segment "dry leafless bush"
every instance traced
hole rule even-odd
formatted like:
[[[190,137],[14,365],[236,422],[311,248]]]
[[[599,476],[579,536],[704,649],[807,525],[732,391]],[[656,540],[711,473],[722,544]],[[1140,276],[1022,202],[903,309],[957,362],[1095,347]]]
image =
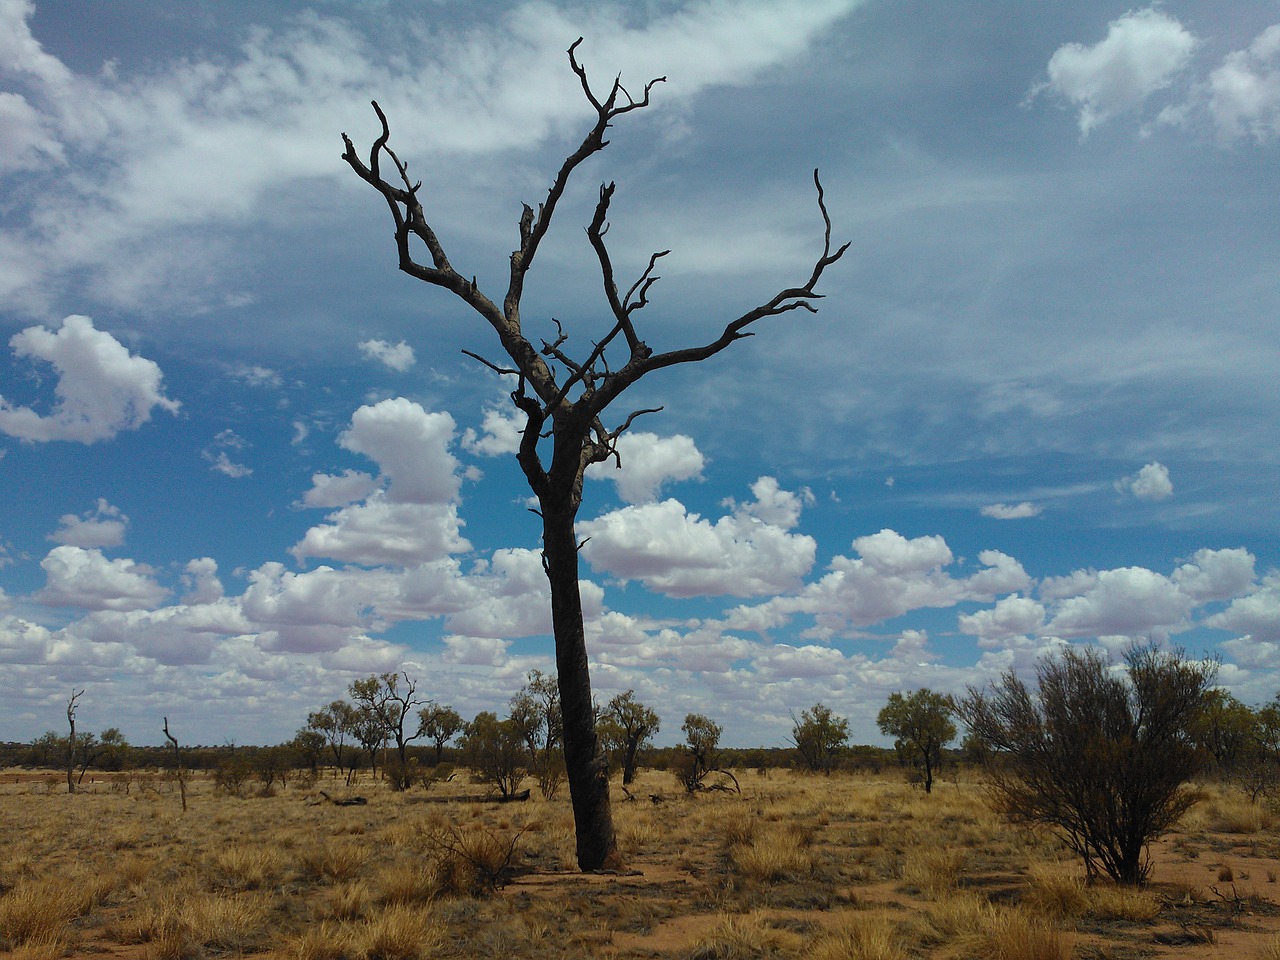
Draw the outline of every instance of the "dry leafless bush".
[[[534,825],[529,824],[516,829],[492,830],[480,825],[462,827],[452,824],[441,824],[424,836],[441,863],[441,875],[447,879],[448,892],[464,892],[459,888],[469,866],[472,879],[470,894],[489,894],[505,885],[513,870],[512,863],[521,839]]]

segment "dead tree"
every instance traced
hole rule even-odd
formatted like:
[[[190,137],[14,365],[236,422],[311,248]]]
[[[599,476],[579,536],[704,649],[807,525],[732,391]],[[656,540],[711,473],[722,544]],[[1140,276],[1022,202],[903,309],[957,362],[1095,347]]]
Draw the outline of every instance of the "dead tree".
[[[605,409],[643,376],[663,368],[705,360],[751,334],[754,322],[798,309],[814,312],[815,287],[826,268],[838,260],[848,245],[831,250],[831,225],[816,171],[817,204],[824,224],[824,246],[805,282],[788,288],[726,324],[715,337],[699,345],[657,353],[641,338],[634,322],[659,278],[654,271],[667,250],[651,254],[646,268],[624,293],[620,293],[605,239],[615,184],[602,185],[587,235],[598,260],[610,316],[607,328],[574,360],[566,346],[569,336],[558,325],[555,340],[535,346],[526,334],[520,310],[524,284],[571,176],[583,161],[607,146],[606,132],[616,118],[649,105],[652,87],[666,78],[651,80],[636,100],[616,78],[603,99],[595,92],[575,54],[581,37],[568,50],[569,64],[597,118],[578,147],[565,160],[536,211],[526,203],[518,223],[519,245],[510,255],[508,286],[499,303],[481,291],[474,276],[456,269],[428,218],[420,194],[422,183],[411,181],[406,164],[389,145],[390,124],[376,101],[372,104],[382,128],[364,160],[345,133],[343,159],[385,199],[394,223],[399,269],[413,277],[451,292],[492,327],[509,361],[492,362],[469,350],[464,352],[493,371],[517,378],[511,400],[528,419],[516,457],[539,504],[543,538],[542,562],[550,587],[553,630],[565,732],[564,751],[575,820],[578,864],[585,871],[620,866],[609,802],[607,761],[597,740],[579,586],[579,565],[575,521],[582,498],[584,471],[592,464],[618,457],[615,442],[639,415],[657,410],[635,410],[610,429],[601,419]]]
[[[66,764],[66,777],[68,793],[74,793],[76,789],[76,784],[74,779],[76,734],[75,729],[75,716],[78,705],[77,700],[85,693],[83,689],[76,693],[73,686],[71,696],[67,703],[66,714],[69,726],[69,735],[67,743]]]
[[[187,799],[185,786],[186,778],[178,742],[168,729],[167,715],[164,719],[163,734],[172,746],[175,759],[175,771],[180,790],[181,803],[184,814],[187,810]]]

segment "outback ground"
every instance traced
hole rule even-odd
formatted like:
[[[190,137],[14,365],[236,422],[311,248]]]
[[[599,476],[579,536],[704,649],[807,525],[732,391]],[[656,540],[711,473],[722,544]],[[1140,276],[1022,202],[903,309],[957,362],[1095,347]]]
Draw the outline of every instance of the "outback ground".
[[[776,770],[738,772],[742,792],[684,793],[670,773],[643,773],[626,799],[617,787],[616,819],[629,873],[586,877],[574,872],[572,823],[567,796],[504,805],[483,800],[483,789],[461,779],[397,794],[378,783],[295,782],[269,796],[227,797],[202,778],[190,781],[185,814],[174,782],[152,775],[96,779],[71,796],[57,774],[0,771],[0,952],[28,960],[62,957],[132,958],[289,957],[310,960],[444,958],[618,958],[881,960],[919,957],[1039,960],[1165,957],[1280,960],[1280,838],[1275,814],[1236,791],[1210,785],[1176,832],[1152,848],[1152,881],[1143,891],[1084,884],[1083,871],[1054,839],[1011,829],[991,812],[979,781],[965,776],[938,784],[929,796],[894,773],[818,776]],[[335,799],[365,796],[365,805],[337,806],[320,797],[321,789]]]

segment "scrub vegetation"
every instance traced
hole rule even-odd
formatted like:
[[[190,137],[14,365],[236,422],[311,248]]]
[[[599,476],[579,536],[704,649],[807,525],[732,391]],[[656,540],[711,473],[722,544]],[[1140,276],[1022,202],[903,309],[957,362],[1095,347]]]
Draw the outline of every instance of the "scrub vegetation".
[[[740,789],[687,791],[672,770],[641,769],[625,793],[613,777],[619,841],[629,869],[620,873],[582,874],[576,864],[572,809],[565,793],[506,804],[465,775],[404,791],[365,772],[348,785],[335,769],[239,795],[218,788],[210,772],[191,773],[185,815],[174,778],[129,771],[88,777],[74,795],[65,791],[65,771],[9,770],[0,775],[0,819],[6,826],[5,857],[0,863],[0,950],[25,959],[94,955],[145,958],[252,956],[311,958],[545,957],[690,958],[1021,958],[1258,957],[1278,955],[1280,847],[1272,807],[1228,781],[1194,785],[1198,801],[1151,851],[1148,882],[1135,888],[1089,877],[1070,845],[1047,831],[1013,828],[996,812],[980,770],[951,766],[927,795],[915,777],[892,764],[879,770],[737,769]]]

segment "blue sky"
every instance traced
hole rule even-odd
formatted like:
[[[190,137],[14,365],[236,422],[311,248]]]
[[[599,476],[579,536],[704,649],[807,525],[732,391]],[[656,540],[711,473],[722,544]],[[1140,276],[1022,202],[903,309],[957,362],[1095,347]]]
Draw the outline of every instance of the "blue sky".
[[[162,715],[186,742],[279,742],[359,675],[402,668],[465,715],[502,707],[531,668],[550,669],[549,617],[528,493],[510,451],[519,428],[501,379],[460,352],[496,355],[492,332],[446,295],[396,272],[386,207],[340,160],[343,131],[365,149],[378,132],[368,100],[380,101],[454,265],[499,290],[522,202],[536,203],[592,119],[564,54],[573,39],[593,80],[639,88],[658,75],[652,107],[619,120],[608,149],[580,169],[531,278],[522,310],[531,333],[550,337],[555,316],[580,345],[606,331],[599,277],[584,233],[601,181],[617,182],[608,241],[621,277],[638,277],[653,250],[668,249],[641,333],[658,350],[706,341],[734,316],[807,277],[822,242],[811,171],[820,168],[836,239],[852,245],[822,279],[818,314],[787,313],[706,364],[659,372],[637,386],[619,411],[664,405],[625,436],[622,464],[591,479],[580,516],[593,677],[601,700],[628,688],[659,711],[670,743],[687,711],[713,715],[732,744],[785,744],[790,715],[821,701],[851,719],[855,738],[879,743],[873,717],[893,690],[964,691],[1071,642],[1121,651],[1147,640],[1221,658],[1220,683],[1251,704],[1280,690],[1279,363],[1280,14],[1272,2],[982,2],[945,10],[932,2],[376,3],[0,3],[0,633],[0,739],[28,739],[60,724],[71,688],[82,689],[80,725],[157,743]]]

